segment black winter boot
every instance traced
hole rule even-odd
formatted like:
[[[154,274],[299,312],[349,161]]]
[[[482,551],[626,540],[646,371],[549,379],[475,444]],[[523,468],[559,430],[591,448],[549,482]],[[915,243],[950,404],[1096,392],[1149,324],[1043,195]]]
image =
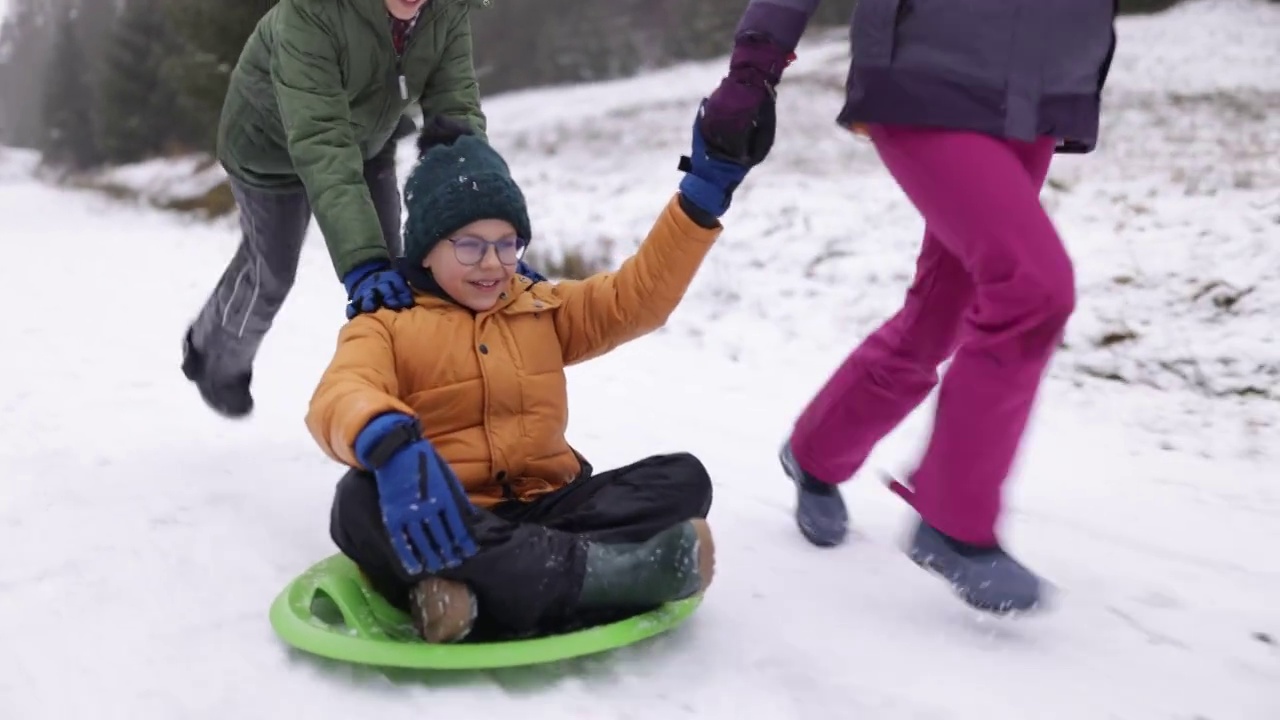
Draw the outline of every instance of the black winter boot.
[[[252,372],[237,375],[230,378],[218,378],[209,374],[204,356],[193,344],[190,328],[184,337],[182,370],[186,378],[195,384],[204,402],[216,412],[226,417],[236,419],[247,416],[253,411],[254,403],[250,390]]]
[[[587,548],[586,570],[578,602],[579,609],[607,609],[650,608],[705,592],[714,575],[714,545],[709,526],[704,519],[696,518],[671,526],[644,543],[622,544],[588,543]]]

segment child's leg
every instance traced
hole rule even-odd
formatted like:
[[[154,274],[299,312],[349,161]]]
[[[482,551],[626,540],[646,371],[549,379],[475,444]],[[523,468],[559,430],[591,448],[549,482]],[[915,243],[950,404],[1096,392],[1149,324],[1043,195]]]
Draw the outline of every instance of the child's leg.
[[[913,480],[916,506],[926,522],[951,538],[976,545],[993,545],[1002,489],[1016,453],[1044,371],[1075,303],[1072,263],[1057,233],[1039,201],[1039,191],[1054,149],[1052,139],[1024,144],[971,133],[901,128],[872,128],[871,136],[886,165],[945,246],[962,262],[974,281],[975,299],[965,316],[966,334],[941,385],[933,434]]]
[[[829,483],[841,483],[856,473],[877,443],[917,407],[938,383],[937,367],[955,351],[965,311],[973,297],[973,285],[962,263],[930,229],[926,229],[914,279],[901,310],[866,339],[845,360],[797,419],[790,441],[790,449],[799,467],[816,479]]]
[[[564,614],[575,601],[586,553],[575,537],[532,524],[509,522],[490,512],[479,511],[471,530],[480,552],[458,568],[437,573],[438,577],[465,582],[476,595],[481,612],[478,624],[496,626],[497,632],[525,633]],[[330,535],[339,549],[361,568],[373,587],[394,605],[408,612],[412,589],[430,576],[425,572],[414,576],[405,571],[392,547],[382,518],[375,476],[353,468],[338,482],[331,514]]]
[[[292,288],[311,215],[308,199],[303,191],[271,192],[255,190],[232,178],[230,185],[240,214],[241,240],[236,252],[189,328],[185,337],[183,370],[188,379],[196,383],[205,402],[219,413],[233,417],[242,417],[252,411],[253,401],[250,389],[250,378],[257,353]]]
[[[586,465],[584,475],[569,485],[524,507],[518,519],[579,537],[585,542],[586,554],[577,604],[564,620],[569,627],[606,622],[708,589],[714,575],[715,548],[710,529],[705,520],[712,502],[712,484],[704,465],[689,453],[676,453],[649,457],[623,467],[594,475]]]
[[[564,488],[529,505],[521,520],[584,536],[593,541],[608,543],[630,543],[643,542],[678,523],[694,518],[706,518],[712,504],[712,485],[706,469],[696,457],[686,452],[648,457],[629,465],[579,479]]]
[[[558,492],[526,505],[507,504],[474,516],[472,534],[481,551],[456,569],[439,572],[437,577],[465,583],[477,599],[479,634],[518,635],[576,625],[585,614],[633,611],[684,596],[685,586],[709,580],[710,541],[705,530],[684,521],[705,515],[710,502],[710,483],[700,463],[688,455],[673,455],[638,462],[627,478],[616,472],[582,479]],[[352,469],[338,483],[331,518],[331,535],[336,545],[362,569],[377,592],[402,609],[409,610],[410,594],[428,575],[409,575],[401,566],[383,525],[375,478],[368,473]]]
[[[340,551],[358,566],[373,588],[393,605],[403,610],[408,610],[409,593],[416,581],[404,574],[394,553],[388,554],[389,541],[385,527],[382,522],[375,479],[370,473],[353,468],[345,473],[337,484],[330,514],[330,536]]]

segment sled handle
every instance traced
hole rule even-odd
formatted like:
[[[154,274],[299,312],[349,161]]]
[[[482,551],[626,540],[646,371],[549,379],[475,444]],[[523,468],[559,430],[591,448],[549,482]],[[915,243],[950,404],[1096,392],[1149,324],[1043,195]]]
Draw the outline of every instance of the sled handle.
[[[344,624],[359,637],[364,639],[379,640],[391,639],[376,616],[363,587],[356,577],[346,574],[324,573],[309,579],[308,607],[313,606],[317,598],[322,594],[333,602],[342,617]]]

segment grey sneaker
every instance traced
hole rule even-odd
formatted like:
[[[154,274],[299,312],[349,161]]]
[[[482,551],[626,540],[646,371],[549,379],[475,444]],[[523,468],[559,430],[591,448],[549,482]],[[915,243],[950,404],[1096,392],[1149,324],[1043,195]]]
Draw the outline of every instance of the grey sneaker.
[[[999,615],[1036,609],[1041,602],[1041,581],[1037,576],[1014,559],[1001,548],[972,548],[949,538],[922,521],[917,528],[908,551],[909,556],[913,562],[948,581],[963,600],[974,608]]]
[[[814,545],[821,547],[833,547],[844,542],[848,531],[848,512],[838,485],[822,482],[802,469],[793,455],[788,442],[783,445],[779,453],[779,460],[786,474],[796,486],[797,496],[795,518],[802,535]]]

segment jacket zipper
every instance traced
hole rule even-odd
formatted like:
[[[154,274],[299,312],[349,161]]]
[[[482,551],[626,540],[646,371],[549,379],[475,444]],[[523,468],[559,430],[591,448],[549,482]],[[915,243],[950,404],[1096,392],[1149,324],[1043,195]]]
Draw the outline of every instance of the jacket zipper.
[[[387,47],[395,58],[394,72],[401,100],[408,100],[407,81],[404,75],[402,61],[403,55],[408,54],[417,36],[416,31],[420,29],[420,24],[429,21],[440,9],[439,4],[440,0],[428,0],[432,4],[424,10],[432,16],[422,15],[416,21],[407,39],[403,53],[397,53],[389,21],[384,20],[380,25],[379,34]],[[394,101],[388,101],[383,104],[374,127],[381,127]]]
[[[429,4],[415,21],[411,28],[402,53],[396,53],[394,39],[391,35],[390,26],[386,27],[386,37],[396,58],[395,63],[396,80],[402,101],[408,99],[407,79],[403,71],[403,57],[409,54],[420,33],[421,28],[454,2],[460,0],[428,0]],[[484,4],[488,4],[489,0],[482,0]]]
[[[430,4],[421,12],[425,13],[417,19],[405,44],[404,53],[396,53],[394,39],[391,33],[390,22],[380,22],[380,35],[383,39],[395,58],[394,72],[396,85],[402,100],[408,100],[407,80],[403,71],[403,56],[409,53],[422,27],[449,6],[456,2],[468,2],[472,0],[427,0]],[[374,127],[381,127],[394,101],[384,103]],[[480,4],[485,7],[490,6],[491,0],[480,0]]]
[[[410,28],[404,46],[403,52],[396,54],[395,68],[401,100],[408,100],[407,81],[403,69],[403,57],[408,54],[421,29],[418,25],[426,20],[424,17],[418,17]],[[394,36],[392,39],[392,49],[395,53]]]

